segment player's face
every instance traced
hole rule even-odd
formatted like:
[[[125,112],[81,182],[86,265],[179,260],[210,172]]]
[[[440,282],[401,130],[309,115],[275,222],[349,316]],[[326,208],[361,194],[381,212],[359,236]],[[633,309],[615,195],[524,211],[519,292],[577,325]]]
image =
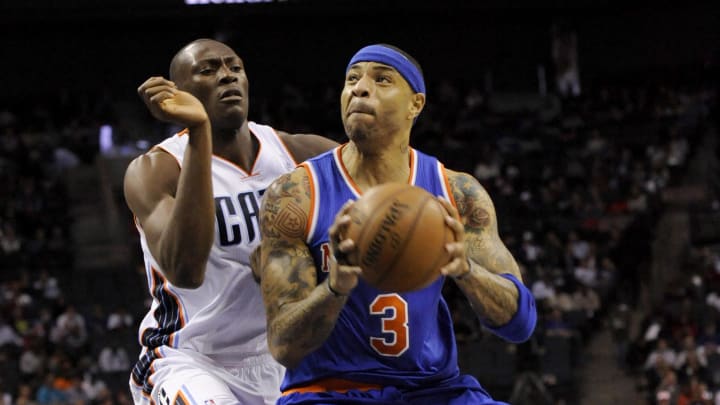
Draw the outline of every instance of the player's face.
[[[410,115],[414,93],[403,77],[392,67],[374,62],[361,62],[352,66],[346,75],[344,88],[341,97],[341,114],[346,133],[350,139],[356,142],[371,138],[379,141],[393,134],[406,131],[409,135],[409,129],[412,125],[412,119]]]
[[[243,62],[234,51],[222,43],[211,41],[196,44],[187,49],[186,62],[182,76],[185,80],[177,84],[184,90],[188,91],[200,100],[205,107],[214,129],[231,128],[239,128],[247,118],[248,106],[248,82]]]

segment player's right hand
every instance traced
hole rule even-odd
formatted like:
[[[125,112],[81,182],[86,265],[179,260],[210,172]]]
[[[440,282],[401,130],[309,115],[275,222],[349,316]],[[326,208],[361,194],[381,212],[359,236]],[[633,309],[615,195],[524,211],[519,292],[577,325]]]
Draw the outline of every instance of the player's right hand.
[[[332,290],[344,295],[349,295],[352,290],[357,286],[358,278],[362,271],[360,267],[349,262],[348,259],[356,248],[355,242],[351,239],[343,239],[343,235],[347,234],[345,231],[351,220],[349,213],[353,203],[349,201],[339,210],[334,222],[331,226],[328,231],[331,248],[333,254],[330,261],[328,281]]]
[[[207,113],[201,102],[191,94],[177,89],[175,83],[162,77],[151,77],[138,87],[138,93],[154,117],[163,121],[175,123],[185,127],[194,127],[204,124],[209,121]]]

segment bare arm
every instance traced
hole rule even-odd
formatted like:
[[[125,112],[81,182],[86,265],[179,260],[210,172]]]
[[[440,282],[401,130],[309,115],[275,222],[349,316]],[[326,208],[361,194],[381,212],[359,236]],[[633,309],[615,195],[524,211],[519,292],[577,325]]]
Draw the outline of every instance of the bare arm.
[[[215,217],[211,175],[211,161],[212,149],[211,128],[203,106],[192,95],[176,90],[173,83],[160,78],[151,78],[140,87],[138,91],[155,117],[188,126],[189,132],[189,142],[184,157],[182,171],[174,158],[164,151],[156,150],[136,158],[129,166],[124,177],[124,191],[127,204],[142,226],[151,252],[169,281],[180,288],[197,288],[203,283],[206,263],[213,242]]]
[[[299,134],[291,135],[280,131],[280,136],[287,146],[296,162],[300,163],[335,147],[339,145],[338,143],[330,139],[318,135],[306,134]]]
[[[464,245],[458,246],[458,249],[465,249],[467,260],[458,260],[451,264],[450,275],[454,276],[457,284],[469,300],[476,313],[489,324],[497,326],[507,324],[518,310],[518,289],[512,282],[498,274],[509,273],[522,281],[518,266],[513,257],[499,237],[496,214],[493,203],[486,191],[477,180],[468,174],[448,171],[448,176],[454,198],[457,205],[457,210],[464,226]]]
[[[308,176],[304,169],[300,168],[277,179],[264,195],[261,217],[262,242],[260,257],[261,288],[267,313],[268,341],[271,353],[280,363],[290,368],[294,367],[308,354],[320,347],[330,334],[349,294],[348,284],[333,283],[333,290],[342,292],[343,296],[334,295],[327,285],[338,268],[337,263],[331,263],[331,277],[318,285],[314,261],[304,239],[311,197]]]

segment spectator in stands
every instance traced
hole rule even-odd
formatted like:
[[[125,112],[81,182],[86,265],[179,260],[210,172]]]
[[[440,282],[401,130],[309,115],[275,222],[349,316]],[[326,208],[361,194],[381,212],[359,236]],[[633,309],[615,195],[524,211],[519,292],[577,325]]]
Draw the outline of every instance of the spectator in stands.
[[[38,403],[34,399],[32,389],[30,385],[25,383],[18,386],[17,396],[14,402],[11,401],[10,404],[21,405],[34,405]],[[5,405],[10,405],[6,402],[4,402]]]
[[[557,308],[553,308],[547,316],[545,322],[545,334],[548,336],[553,336],[572,337],[576,335],[577,331],[569,324],[563,319],[562,312]]]
[[[521,245],[522,253],[520,257],[520,260],[527,264],[532,264],[538,261],[542,254],[542,248],[535,243],[533,233],[529,231],[523,232],[522,240],[523,240]]]
[[[67,309],[57,319],[53,333],[52,340],[73,353],[77,353],[82,346],[86,343],[87,337],[87,332],[84,317],[76,311],[74,305],[68,305]]]
[[[22,244],[21,240],[19,239],[13,226],[8,223],[6,223],[0,233],[0,250],[4,257],[3,261],[5,265],[11,268],[16,267],[19,263]]]
[[[45,364],[45,357],[41,350],[39,343],[33,342],[21,353],[19,364],[19,370],[24,381],[29,381],[39,376],[43,369]]]
[[[539,305],[548,305],[554,301],[556,297],[554,281],[553,281],[551,272],[548,270],[538,271],[539,277],[532,285],[532,293]]]
[[[100,403],[105,400],[109,400],[112,401],[112,396],[110,391],[104,381],[98,378],[91,372],[85,372],[81,385],[82,391],[87,398],[94,403]]]
[[[587,319],[591,319],[595,317],[596,312],[600,309],[601,305],[600,298],[595,290],[586,285],[581,284],[573,295],[574,300],[578,308],[579,309],[585,312]]]
[[[677,355],[674,349],[670,347],[667,340],[663,338],[659,338],[655,348],[648,356],[644,367],[647,371],[653,368],[656,368],[661,358],[664,365],[673,366],[675,363]]]
[[[32,287],[36,292],[36,294],[42,297],[46,303],[54,302],[59,299],[62,293],[57,279],[49,274],[48,270],[44,268],[40,270],[39,275],[34,282]]]
[[[52,404],[63,403],[66,401],[66,397],[61,390],[55,388],[55,375],[51,373],[48,373],[40,386],[37,390],[36,395],[36,399],[39,405],[48,405]]]
[[[696,378],[702,382],[706,382],[710,381],[709,374],[706,366],[702,364],[696,352],[691,350],[687,355],[684,362],[680,365],[676,365],[676,370],[681,381],[687,381],[691,378]]]
[[[595,257],[588,256],[583,259],[580,259],[578,265],[574,269],[574,276],[581,286],[593,287],[593,288],[597,287],[598,283],[598,279],[597,270],[595,266]]]
[[[130,369],[130,364],[129,357],[125,349],[121,346],[117,344],[112,344],[105,346],[101,351],[98,360],[98,366],[101,371],[106,373],[119,372],[123,372],[127,373]]]
[[[672,365],[677,369],[683,367],[690,356],[697,356],[697,360],[704,366],[708,363],[703,351],[702,353],[698,351],[699,348],[696,343],[695,337],[691,335],[686,335],[682,341],[681,348],[678,352],[676,358],[675,363]]]
[[[654,392],[655,393],[654,397],[658,400],[659,403],[666,403],[669,405],[673,405],[677,403],[677,398],[679,394],[679,386],[677,382],[677,377],[674,371],[668,367],[661,368],[660,381]],[[668,402],[660,402],[664,400]]]
[[[689,382],[684,385],[677,399],[677,405],[712,405],[713,401],[712,400],[713,397],[706,384],[702,382],[702,380],[694,376],[689,378]]]
[[[112,331],[122,329],[130,328],[134,326],[132,314],[131,316],[127,311],[126,308],[122,306],[118,306],[113,312],[108,315],[107,324],[107,330]]]
[[[571,231],[568,235],[567,247],[572,256],[576,260],[584,260],[589,256],[590,252],[590,244],[585,240],[580,238],[580,237],[576,231]]]
[[[0,313],[0,347],[7,345],[12,345],[18,347],[22,346],[23,342],[21,338],[10,324],[8,324],[6,318]]]
[[[0,380],[0,405],[13,405],[12,396],[13,398],[11,391],[7,388],[6,387],[2,380]]]

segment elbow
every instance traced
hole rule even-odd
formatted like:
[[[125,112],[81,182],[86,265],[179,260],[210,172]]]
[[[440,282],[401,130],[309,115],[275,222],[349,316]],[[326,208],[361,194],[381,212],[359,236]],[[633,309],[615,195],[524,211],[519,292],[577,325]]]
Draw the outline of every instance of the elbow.
[[[292,369],[298,366],[302,358],[292,352],[289,347],[285,346],[280,347],[276,345],[270,344],[269,346],[269,350],[274,359],[279,363],[288,369]]]
[[[203,285],[205,273],[206,261],[195,261],[189,262],[187,261],[181,264],[175,264],[166,268],[170,269],[164,273],[173,286],[186,289],[196,289]]]

